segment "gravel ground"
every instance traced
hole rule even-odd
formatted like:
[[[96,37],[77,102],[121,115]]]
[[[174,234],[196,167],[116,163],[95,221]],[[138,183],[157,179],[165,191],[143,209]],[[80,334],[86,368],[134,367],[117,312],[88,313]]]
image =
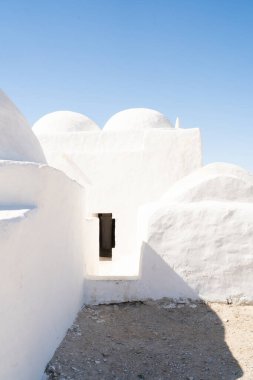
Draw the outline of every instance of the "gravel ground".
[[[156,302],[152,301],[92,306],[83,307],[76,320],[48,365],[46,371],[48,379],[71,380],[99,379],[112,380],[142,379],[201,380],[227,380],[240,379],[253,380],[253,306],[240,306],[220,304],[210,304],[183,302],[175,303],[166,299]]]

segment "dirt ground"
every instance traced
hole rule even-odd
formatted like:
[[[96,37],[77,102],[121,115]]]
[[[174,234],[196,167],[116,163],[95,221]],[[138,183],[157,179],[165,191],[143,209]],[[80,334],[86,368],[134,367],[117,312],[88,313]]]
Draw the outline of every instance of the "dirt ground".
[[[198,380],[229,380],[238,379],[253,380],[253,306],[241,306],[222,304],[210,304],[183,302],[176,303],[165,299],[157,302],[151,301],[93,306],[87,306],[82,309],[73,325],[48,365],[46,371],[48,379],[70,380],[102,379],[109,380],[145,379]]]

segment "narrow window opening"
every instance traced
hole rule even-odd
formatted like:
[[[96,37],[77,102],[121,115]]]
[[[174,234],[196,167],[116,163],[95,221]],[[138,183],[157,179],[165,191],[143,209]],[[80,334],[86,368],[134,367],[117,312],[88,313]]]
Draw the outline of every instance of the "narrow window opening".
[[[110,213],[98,213],[99,221],[99,256],[101,260],[111,260],[112,258],[112,248],[115,248],[115,219],[112,218],[112,214]]]

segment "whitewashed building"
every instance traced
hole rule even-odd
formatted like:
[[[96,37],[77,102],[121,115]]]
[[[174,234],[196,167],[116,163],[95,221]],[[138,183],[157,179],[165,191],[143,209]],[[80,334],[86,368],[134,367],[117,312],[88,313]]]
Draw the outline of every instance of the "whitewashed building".
[[[1,314],[0,379],[40,380],[45,366],[83,303],[115,302],[164,297],[202,299],[209,301],[253,302],[253,175],[234,165],[217,163],[202,167],[200,131],[196,129],[181,129],[178,120],[175,128],[166,117],[156,111],[147,109],[133,109],[120,112],[112,117],[102,129],[84,115],[65,111],[48,114],[35,123],[32,130],[25,119],[4,93],[0,91],[0,196]]]
[[[138,237],[138,214],[140,206],[158,199],[177,181],[201,166],[201,149],[200,134],[198,129],[175,129],[166,117],[156,111],[145,109],[131,109],[116,114],[108,121],[102,130],[84,116],[82,120],[79,114],[63,112],[58,112],[47,115],[34,124],[33,129],[42,146],[48,162],[52,166],[62,171],[82,185],[86,193],[87,211],[84,237],[85,241],[85,259],[87,276],[103,278],[130,278],[139,276],[140,252]],[[104,224],[110,223],[115,237],[112,249],[105,258],[107,252],[103,252],[103,221],[107,214]],[[110,214],[114,224],[110,220]]]

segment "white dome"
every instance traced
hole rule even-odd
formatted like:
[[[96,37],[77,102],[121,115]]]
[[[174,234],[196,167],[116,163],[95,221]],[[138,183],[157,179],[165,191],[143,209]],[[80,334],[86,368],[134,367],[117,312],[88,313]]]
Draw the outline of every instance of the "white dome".
[[[42,149],[36,137],[33,133],[27,121],[16,107],[4,93],[0,89],[0,160],[5,160],[26,161],[42,163],[46,162]]]
[[[47,114],[41,118],[33,125],[33,129],[35,133],[58,133],[73,132],[92,131],[96,131],[100,130],[97,124],[86,116],[82,114],[74,112],[68,111],[58,111]]]
[[[137,130],[153,128],[173,128],[170,122],[164,115],[157,111],[151,109],[143,108],[134,108],[132,109],[128,109],[117,113],[110,118],[104,126],[104,130]]]
[[[201,168],[195,171],[174,184],[167,193],[165,193],[161,199],[163,201],[170,202],[174,201],[179,202],[196,202],[212,200],[219,201],[253,202],[253,175],[242,168],[233,164],[223,163],[212,163]]]

